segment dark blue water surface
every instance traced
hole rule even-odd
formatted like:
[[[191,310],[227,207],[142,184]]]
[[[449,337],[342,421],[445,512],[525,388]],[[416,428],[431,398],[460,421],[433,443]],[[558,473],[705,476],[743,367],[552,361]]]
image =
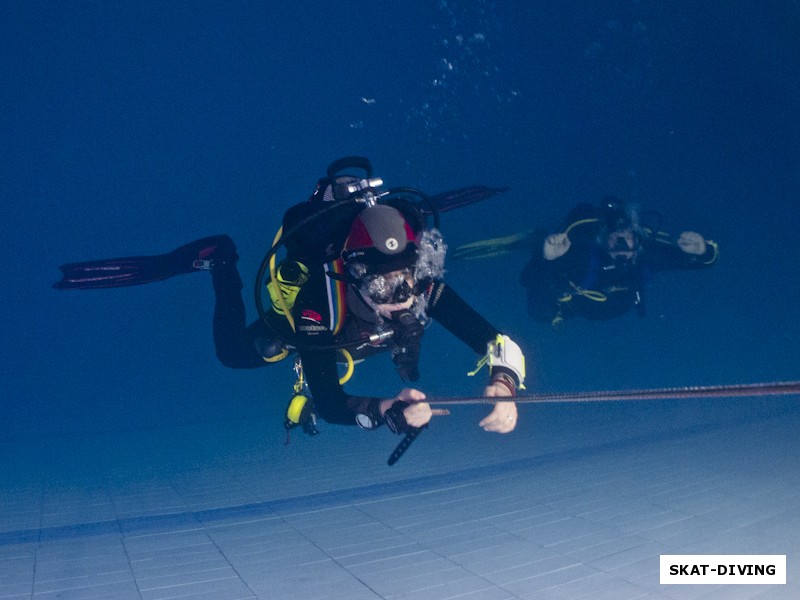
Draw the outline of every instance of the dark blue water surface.
[[[250,286],[285,208],[306,198],[329,162],[348,153],[368,156],[388,185],[414,185],[433,193],[474,183],[512,187],[504,197],[444,214],[443,230],[451,246],[537,227],[553,228],[572,205],[614,194],[659,210],[669,231],[696,230],[720,243],[721,259],[710,271],[669,274],[653,282],[647,318],[628,317],[602,324],[575,321],[561,334],[527,319],[519,277],[527,252],[473,262],[449,261],[449,281],[480,311],[519,341],[528,355],[530,392],[721,384],[798,379],[800,348],[798,197],[800,186],[800,5],[796,2],[668,2],[622,0],[584,3],[459,1],[299,2],[3,2],[0,9],[2,159],[0,163],[3,325],[0,438],[11,441],[241,419],[274,419],[278,433],[293,376],[288,364],[250,372],[230,371],[216,362],[211,335],[213,289],[204,273],[133,288],[68,293],[51,289],[61,263],[113,256],[160,253],[207,234],[228,233],[237,243],[249,312],[256,317]],[[429,393],[477,393],[481,385],[465,376],[475,357],[438,327],[428,332],[419,387]],[[351,390],[390,395],[402,387],[386,358],[360,367]],[[697,410],[718,411],[719,405],[702,402]]]

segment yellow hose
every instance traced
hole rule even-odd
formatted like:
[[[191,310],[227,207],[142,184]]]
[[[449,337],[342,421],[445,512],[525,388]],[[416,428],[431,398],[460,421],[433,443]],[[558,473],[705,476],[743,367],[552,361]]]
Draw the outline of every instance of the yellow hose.
[[[340,351],[344,357],[346,362],[346,371],[339,380],[339,385],[344,385],[352,376],[354,372],[354,361],[351,354],[345,349],[341,347]]]

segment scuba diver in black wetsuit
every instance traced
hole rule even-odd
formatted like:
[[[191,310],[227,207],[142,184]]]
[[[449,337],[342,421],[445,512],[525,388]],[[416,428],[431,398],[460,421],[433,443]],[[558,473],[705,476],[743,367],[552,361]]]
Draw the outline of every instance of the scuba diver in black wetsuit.
[[[214,339],[217,356],[224,365],[235,368],[258,368],[294,353],[301,359],[294,364],[299,376],[287,414],[287,429],[299,424],[313,434],[316,415],[331,423],[374,429],[384,423],[396,434],[425,426],[433,415],[422,391],[406,388],[392,398],[350,396],[344,389],[336,364],[350,364],[382,351],[390,352],[400,377],[409,383],[417,380],[422,336],[431,319],[436,320],[483,358],[478,364],[489,366],[489,380],[483,392],[486,397],[513,397],[524,382],[524,358],[518,345],[487,322],[442,281],[446,247],[437,228],[426,227],[426,215],[436,210],[418,201],[426,196],[408,188],[383,191],[381,179],[373,179],[369,160],[351,157],[333,163],[308,201],[291,207],[284,216],[282,231],[265,259],[256,282],[257,305],[262,318],[247,325],[235,245],[227,236],[215,236],[190,243],[166,255],[134,257],[62,265],[63,279],[54,285],[60,289],[114,287],[142,283],[198,270],[210,270],[215,294]],[[499,401],[479,425],[487,431],[506,433],[514,430],[518,419],[514,401]],[[445,198],[455,206],[503,191],[476,186],[451,194]],[[277,266],[275,256],[279,247],[284,247],[287,255]],[[366,177],[342,173],[353,168],[366,171]]]
[[[660,271],[705,268],[714,264],[718,257],[718,245],[693,231],[684,231],[674,242],[663,232],[648,227],[641,223],[638,206],[607,196],[599,207],[582,204],[573,209],[559,233],[548,235],[534,246],[533,256],[522,271],[520,281],[527,290],[527,311],[534,320],[551,323],[557,330],[566,319],[580,316],[592,320],[611,319],[622,315],[635,307],[640,317],[645,315],[644,290],[650,276]]]

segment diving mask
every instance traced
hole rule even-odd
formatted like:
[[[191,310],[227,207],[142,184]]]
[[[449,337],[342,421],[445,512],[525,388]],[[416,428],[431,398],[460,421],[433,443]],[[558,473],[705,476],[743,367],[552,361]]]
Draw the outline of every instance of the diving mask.
[[[409,268],[385,274],[377,274],[365,276],[362,280],[358,288],[362,297],[367,298],[377,305],[398,304],[406,302],[413,294],[413,274]]]
[[[618,263],[623,264],[635,260],[640,248],[640,243],[639,236],[630,229],[613,231],[608,237],[607,242],[607,247],[609,255]]]

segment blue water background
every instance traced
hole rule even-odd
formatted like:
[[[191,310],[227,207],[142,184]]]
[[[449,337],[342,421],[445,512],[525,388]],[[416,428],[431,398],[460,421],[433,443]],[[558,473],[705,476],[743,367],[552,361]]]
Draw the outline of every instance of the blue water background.
[[[695,230],[720,243],[720,263],[708,271],[664,275],[649,290],[649,315],[601,323],[572,322],[560,335],[527,319],[518,275],[528,256],[521,251],[496,260],[448,262],[448,281],[479,311],[521,343],[529,359],[529,391],[561,391],[741,383],[798,379],[800,348],[798,200],[800,185],[800,37],[800,5],[796,2],[421,2],[4,2],[0,7],[0,98],[3,265],[0,439],[6,444],[60,442],[90,433],[135,432],[163,426],[264,420],[264,439],[282,439],[281,421],[293,377],[288,365],[243,372],[224,368],[216,361],[211,335],[213,291],[205,273],[119,290],[63,292],[51,289],[61,263],[107,257],[161,253],[201,236],[227,232],[237,243],[248,311],[256,318],[251,289],[256,270],[287,207],[306,198],[329,162],[345,154],[367,155],[387,184],[417,186],[431,193],[475,183],[511,186],[505,196],[443,215],[443,231],[451,246],[537,227],[554,228],[571,206],[614,194],[662,211],[667,231]],[[464,377],[476,358],[436,325],[426,334],[420,388],[430,394],[475,394],[481,383]],[[386,357],[359,368],[351,391],[391,396],[402,386]],[[566,434],[579,409],[547,421],[547,413],[524,407],[522,419]],[[485,440],[471,408],[453,416],[449,426],[463,428],[465,444]],[[707,401],[683,406],[701,420],[717,418],[725,406]]]

